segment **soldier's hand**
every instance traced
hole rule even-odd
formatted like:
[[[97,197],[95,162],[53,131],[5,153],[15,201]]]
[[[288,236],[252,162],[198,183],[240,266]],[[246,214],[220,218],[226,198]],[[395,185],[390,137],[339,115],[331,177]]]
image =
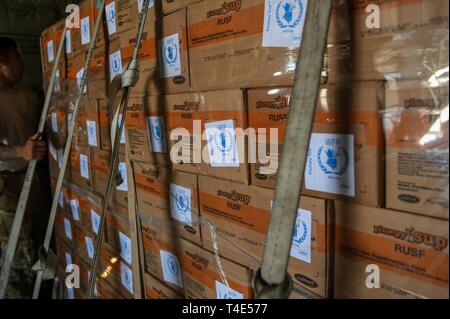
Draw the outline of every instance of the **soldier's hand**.
[[[27,142],[22,146],[17,148],[16,152],[18,156],[25,159],[26,160],[30,161],[35,159],[40,160],[44,157],[46,150],[46,145],[44,141],[40,140],[40,136],[38,133],[33,136],[29,138]]]

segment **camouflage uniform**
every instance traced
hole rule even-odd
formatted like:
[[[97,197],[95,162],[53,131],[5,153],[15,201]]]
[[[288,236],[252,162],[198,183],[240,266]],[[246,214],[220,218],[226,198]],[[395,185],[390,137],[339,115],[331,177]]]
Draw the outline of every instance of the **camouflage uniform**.
[[[6,298],[31,298],[34,282],[35,275],[31,269],[33,265],[36,261],[38,248],[42,243],[44,231],[45,211],[48,200],[44,195],[45,185],[42,184],[42,175],[37,168],[34,178],[27,207],[23,221],[22,227],[10,274],[8,287],[6,291]],[[25,176],[25,172],[11,174],[7,174],[0,172],[0,263],[0,268],[3,261],[3,256],[6,252],[10,231],[14,218],[16,208]]]

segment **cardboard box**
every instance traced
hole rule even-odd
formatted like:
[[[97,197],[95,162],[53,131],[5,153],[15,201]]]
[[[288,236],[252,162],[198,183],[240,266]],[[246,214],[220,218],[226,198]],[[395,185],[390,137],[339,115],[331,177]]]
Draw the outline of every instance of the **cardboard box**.
[[[119,250],[121,258],[131,265],[133,257],[131,249],[132,245],[130,235],[130,231],[129,218],[125,219],[112,212],[107,212],[106,219],[106,240],[108,244]]]
[[[131,299],[131,296],[123,296],[120,291],[112,287],[106,280],[102,279],[101,279],[98,286],[99,296],[100,299],[114,300],[115,299]]]
[[[170,288],[154,277],[150,275],[146,274],[144,275],[146,294],[147,292],[147,299],[184,299],[184,295],[181,294],[174,290]]]
[[[255,186],[246,186],[209,177],[200,176],[199,179],[201,216],[212,224],[217,234],[216,238],[220,253],[223,257],[255,270],[259,268],[262,259],[269,221],[273,191]],[[331,201],[302,196],[300,201],[288,270],[297,284],[323,297],[329,297],[332,277],[331,270],[329,266],[332,255],[332,239],[333,209]],[[203,246],[210,251],[214,251],[212,238],[208,227],[202,227],[202,234]],[[301,240],[302,235],[306,236],[305,240]]]
[[[211,0],[192,5],[188,10],[189,46],[189,56],[191,68],[191,84],[194,91],[206,91],[238,87],[242,88],[287,85],[292,85],[300,41],[302,30],[306,15],[304,6],[296,6],[292,8],[293,17],[279,17],[280,8],[275,1],[255,0],[232,1],[225,3],[221,0]],[[331,19],[331,24],[328,43],[337,43],[348,39],[348,12],[345,8],[346,2],[336,2],[335,18]]]
[[[100,146],[99,114],[98,111],[98,102],[95,100],[89,100],[83,98],[80,105],[80,109],[78,114],[76,130],[77,144],[88,147],[96,148]]]
[[[223,272],[227,280],[229,286],[228,288],[221,276],[220,267],[217,263],[214,254],[184,240],[180,241],[181,251],[181,262],[183,269],[183,274],[185,285],[185,294],[188,299],[250,299],[254,297],[253,290],[251,285],[253,274],[249,269],[224,259],[220,260]]]
[[[142,2],[143,1],[131,0],[116,0],[117,26],[117,33],[122,33],[130,29],[138,27]],[[148,13],[147,17],[147,21],[154,21],[156,18],[156,13],[160,11],[160,1],[150,1]]]
[[[93,191],[94,187],[93,164],[93,160],[92,156],[91,151],[88,147],[73,145],[70,155],[70,160],[71,180],[73,183],[89,191]]]
[[[55,234],[58,238],[62,238],[68,246],[72,248],[75,251],[76,246],[75,245],[73,227],[73,223],[67,213],[63,211],[58,209],[55,218]]]
[[[91,100],[103,99],[108,97],[109,79],[107,72],[108,64],[106,46],[104,45],[95,48],[93,52],[93,57],[88,69],[89,74],[88,75],[89,82],[88,83],[88,98]]]
[[[158,229],[158,223],[164,227],[168,227],[172,228],[176,235],[197,243],[201,245],[201,228],[199,224],[198,194],[197,175],[177,172],[171,172],[163,167],[134,162],[134,168],[137,200],[140,213],[150,218],[155,219],[155,224],[151,225],[156,231],[165,231],[162,229]]]
[[[326,85],[321,87],[314,123],[309,153],[305,170],[305,185],[303,193],[311,196],[334,199],[343,199],[375,207],[383,205],[384,201],[384,167],[382,162],[384,151],[380,110],[384,106],[383,84],[378,82],[355,82],[350,85],[346,84]],[[278,169],[283,147],[288,116],[289,104],[292,92],[288,87],[248,90],[249,116],[249,126],[255,129],[266,128],[267,134],[262,134],[258,137],[265,137],[266,143],[270,143],[270,128],[278,129],[278,144],[270,145],[259,144],[257,153],[260,157],[265,155],[270,160],[269,164],[264,164],[265,157],[251,165],[251,183],[261,187],[275,188],[277,173],[264,173],[269,169],[273,172]],[[337,145],[330,145],[333,141]]]
[[[121,3],[125,1],[115,0],[106,0],[105,3],[105,16],[106,24],[104,24],[105,30],[105,38],[106,38],[110,41],[114,40],[118,38],[118,22],[117,9],[118,3]]]
[[[71,48],[74,56],[88,51],[89,45],[91,41],[94,37],[94,33],[95,25],[98,14],[97,0],[84,0],[79,4],[80,22],[80,28],[72,28],[70,37],[73,38]],[[105,27],[102,22],[99,27],[98,34],[96,40],[95,47],[99,47],[105,45]]]
[[[169,94],[188,92],[190,91],[190,78],[188,52],[187,29],[187,10],[183,9],[162,17],[162,38],[158,37],[158,48],[160,53],[159,64],[160,71],[159,75],[162,82],[162,92]]]
[[[101,99],[97,101],[99,110],[98,114],[100,126],[99,131],[100,144],[102,150],[107,150],[111,151],[111,133],[112,119],[114,115],[111,115],[114,110],[114,112],[120,103],[121,97],[119,96],[115,99],[113,107],[115,109],[111,111],[111,108],[107,99]],[[125,132],[126,130],[126,126],[124,126],[124,130],[122,131],[122,135],[120,139],[119,154],[125,154],[125,150],[126,136]]]
[[[72,223],[73,238],[72,243],[73,241],[73,246],[77,254],[84,263],[91,265],[94,256],[96,245],[96,235],[90,231],[80,225],[75,224],[77,223]]]
[[[96,150],[93,155],[94,184],[94,191],[99,194],[105,194],[106,189],[107,185],[107,180],[110,168],[110,161],[111,153],[108,151],[100,150]],[[123,155],[119,153],[119,157],[118,166],[123,182],[122,184],[118,185],[113,183],[111,191],[110,200],[111,204],[120,206],[127,210],[128,206],[128,189],[125,159]]]
[[[61,99],[65,98],[66,88],[67,67],[66,65],[67,61],[62,56],[56,73],[53,91],[52,100]],[[42,88],[45,93],[49,89],[50,81],[53,70],[53,66],[47,66],[43,65],[42,71],[43,75],[43,79]]]
[[[134,292],[133,281],[133,275],[132,268],[121,258],[118,250],[112,246],[106,243],[105,242],[102,246],[100,261],[100,271],[99,276],[100,280],[104,279],[110,286],[126,299],[133,299]]]
[[[42,31],[40,40],[41,44],[41,53],[42,61],[44,69],[51,69],[56,60],[57,53],[60,43],[61,38],[64,28],[65,24],[65,20],[60,20]],[[64,55],[62,55],[60,59],[64,60]]]
[[[248,183],[248,168],[246,154],[246,137],[242,134],[238,134],[233,130],[238,129],[245,130],[247,126],[247,115],[245,109],[243,92],[239,89],[231,90],[184,94],[166,95],[167,134],[171,151],[171,159],[175,170],[218,177],[243,183]]]
[[[373,80],[389,78],[402,79],[416,78],[430,72],[422,61],[428,61],[427,65],[439,66],[437,65],[447,66],[445,50],[438,49],[441,43],[448,38],[448,14],[449,10],[448,1],[440,0],[406,1],[359,1],[353,0],[349,2],[352,18],[353,62],[354,80]],[[370,29],[366,23],[369,13],[366,13],[366,7],[370,4],[377,5],[380,9],[379,15],[381,28]],[[437,66],[436,70],[442,68]]]
[[[180,9],[188,7],[190,5],[200,1],[201,0],[163,0],[162,3],[162,13],[164,14],[168,14],[176,11]]]
[[[135,161],[158,164],[167,166],[170,160],[167,148],[166,127],[164,115],[164,102],[162,96],[152,96],[150,97],[131,97],[128,103],[126,121],[126,135],[128,142],[129,156],[130,160]]]
[[[444,110],[448,103],[448,85],[429,87],[418,81],[398,81],[386,85],[386,110],[383,119],[386,141],[386,207],[416,213],[423,215],[448,219],[449,215],[448,210],[449,190],[448,186],[449,172],[448,164],[449,160],[448,144],[449,140],[448,123],[448,110]]]
[[[388,210],[372,208],[340,202],[336,202],[335,280],[334,285],[335,289],[334,294],[336,298],[374,298],[378,299],[421,298],[443,298],[448,299],[449,294],[448,285],[449,268],[448,263],[448,238],[449,228],[448,221],[441,220]],[[365,283],[370,279],[376,278],[376,265],[379,269],[379,289],[369,289]],[[374,268],[367,270],[369,264]]]
[[[132,96],[141,96],[158,95],[161,91],[161,83],[159,79],[157,53],[157,42],[156,23],[155,21],[147,20],[145,25],[140,48],[138,56],[139,58],[140,69],[139,80],[131,92]],[[136,41],[137,27],[135,27],[119,34],[120,44],[120,51],[118,50],[110,53],[110,76],[112,79],[114,75],[121,73],[131,59]],[[112,67],[115,67],[111,73]]]
[[[67,107],[62,99],[55,98],[52,101],[48,112],[47,123],[48,128],[47,133],[48,138],[56,149],[64,148],[66,142],[67,136],[67,118],[66,120]]]
[[[100,218],[102,201],[102,197],[98,195],[78,187],[74,185],[70,185],[69,197],[67,203],[68,208],[68,212],[72,217],[73,221],[74,221],[79,225],[83,227],[88,231],[97,235]]]
[[[175,232],[170,226],[164,225],[156,225],[159,229],[155,231],[155,225],[148,223],[145,219],[141,218],[141,227],[143,240],[144,252],[145,271],[149,274],[152,275],[179,293],[183,293],[183,284],[181,263],[179,259],[180,253],[179,238],[177,237]]]

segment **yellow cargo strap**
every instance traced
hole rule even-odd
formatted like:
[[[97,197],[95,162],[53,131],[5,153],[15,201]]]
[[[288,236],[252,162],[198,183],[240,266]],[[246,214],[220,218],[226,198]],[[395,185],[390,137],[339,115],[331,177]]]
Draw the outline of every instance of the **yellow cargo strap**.
[[[141,12],[138,30],[132,59],[128,64],[123,73],[115,77],[112,82],[109,89],[109,99],[110,109],[113,110],[113,106],[114,98],[120,90],[124,90],[121,101],[114,116],[111,128],[112,142],[112,152],[109,165],[109,170],[106,188],[103,199],[96,245],[91,268],[91,276],[89,280],[89,287],[88,298],[92,299],[94,293],[103,236],[106,217],[106,213],[112,189],[113,179],[115,179],[116,184],[121,184],[122,180],[118,171],[118,156],[120,143],[120,139],[124,126],[126,115],[128,100],[130,95],[131,89],[135,86],[139,79],[139,65],[138,54],[149,6],[149,0],[144,0],[143,7]],[[133,261],[133,263],[139,266],[139,261]],[[136,228],[131,231],[137,233]],[[118,121],[121,115],[122,120]],[[135,275],[140,274],[140,270]]]
[[[87,57],[84,66],[84,71],[78,91],[76,101],[73,112],[63,156],[63,161],[60,170],[55,190],[50,214],[43,246],[44,250],[48,252],[52,236],[58,204],[58,201],[63,183],[65,174],[69,160],[72,145],[81,103],[86,88],[89,66],[92,60],[95,44],[99,31],[100,26],[102,22],[105,4],[105,0],[102,0],[98,12],[98,16],[95,24],[94,33],[89,45]],[[44,271],[40,270],[37,274],[33,294],[33,299],[38,299],[41,285],[43,278]],[[45,264],[40,267],[44,269],[48,266],[44,263]]]
[[[306,160],[319,89],[324,52],[326,47],[329,21],[331,12],[332,0],[316,0],[308,1],[308,5],[300,53],[297,64],[293,94],[290,105],[288,122],[284,147],[277,179],[275,194],[266,241],[262,265],[256,274],[253,283],[257,298],[264,299],[287,299],[292,289],[292,280],[287,272],[288,261],[303,180]]]
[[[32,160],[29,163],[14,217],[14,220],[11,228],[7,246],[0,272],[0,299],[4,299],[9,279],[11,268],[15,253],[24,216],[26,209],[37,163],[37,160]],[[43,134],[50,104],[52,96],[54,91],[55,81],[59,66],[63,50],[67,28],[66,26],[62,33],[55,61],[53,67],[49,85],[47,89],[44,105],[41,115],[37,132],[41,135]]]

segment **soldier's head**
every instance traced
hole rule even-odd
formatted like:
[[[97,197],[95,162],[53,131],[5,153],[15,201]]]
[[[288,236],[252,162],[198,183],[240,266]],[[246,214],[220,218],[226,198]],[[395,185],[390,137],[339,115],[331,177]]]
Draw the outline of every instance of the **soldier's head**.
[[[3,85],[12,85],[22,80],[23,69],[23,65],[20,54],[18,50],[17,43],[13,39],[6,37],[0,37],[0,83]]]

